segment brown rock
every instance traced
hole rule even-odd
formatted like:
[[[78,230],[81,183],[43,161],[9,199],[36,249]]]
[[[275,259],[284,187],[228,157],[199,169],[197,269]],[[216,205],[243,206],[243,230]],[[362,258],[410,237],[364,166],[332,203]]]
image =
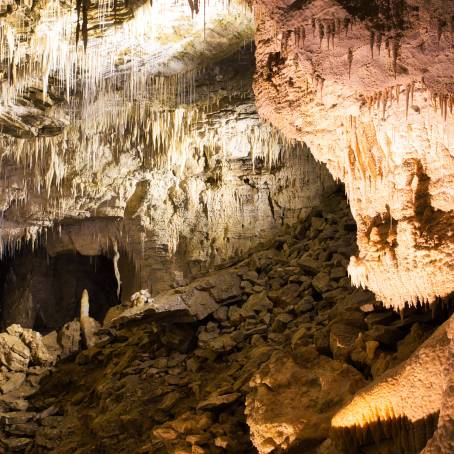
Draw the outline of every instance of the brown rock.
[[[30,361],[31,353],[29,349],[18,337],[5,333],[0,333],[0,362],[11,370],[14,371],[25,371]]]
[[[31,329],[23,328],[19,325],[15,324],[10,326],[6,329],[8,333],[21,339],[24,344],[30,349],[32,363],[46,366],[54,364],[56,360],[56,356],[49,352],[40,333],[36,332]]]
[[[80,324],[78,320],[73,320],[73,321],[66,323],[58,333],[58,340],[62,350],[61,356],[64,358],[80,350],[80,346],[81,336]]]
[[[334,358],[339,359],[345,360],[349,355],[353,349],[355,344],[355,341],[360,331],[359,329],[354,326],[349,325],[342,322],[332,324],[330,331],[330,348]]]
[[[178,434],[175,430],[169,427],[165,427],[161,426],[162,427],[158,427],[154,428],[152,432],[153,436],[161,440],[168,441],[174,440],[177,438]]]
[[[365,384],[361,374],[348,365],[317,354],[314,349],[310,349],[312,353],[304,356],[297,364],[290,354],[280,351],[274,352],[270,359],[256,373],[250,381],[251,392],[247,395],[245,411],[253,442],[260,454],[270,453],[277,448],[285,450],[297,445],[302,452],[316,440],[322,440],[328,436],[331,417],[341,405],[349,399],[355,391]]]
[[[203,410],[207,410],[212,409],[223,406],[228,405],[236,401],[242,394],[236,393],[227,394],[218,396],[217,395],[210,397],[206,400],[199,403],[196,409]]]

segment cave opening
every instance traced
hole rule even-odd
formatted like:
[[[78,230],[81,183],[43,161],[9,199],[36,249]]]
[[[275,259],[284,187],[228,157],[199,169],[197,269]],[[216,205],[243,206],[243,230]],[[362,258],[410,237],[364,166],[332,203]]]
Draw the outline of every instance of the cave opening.
[[[70,252],[63,252],[50,256],[44,246],[34,249],[28,244],[12,254],[6,254],[0,261],[0,326],[2,330],[13,324],[19,324],[24,328],[31,328],[44,334],[60,329],[65,323],[79,317],[81,296],[84,289],[88,291],[90,302],[90,316],[101,323],[109,308],[120,303],[120,296],[117,291],[118,285],[113,260],[106,255],[86,256],[74,251]]]

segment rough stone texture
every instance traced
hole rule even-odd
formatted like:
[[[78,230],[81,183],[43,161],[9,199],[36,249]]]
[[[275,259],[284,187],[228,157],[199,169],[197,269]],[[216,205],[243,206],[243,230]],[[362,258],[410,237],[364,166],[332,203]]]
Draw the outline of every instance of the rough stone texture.
[[[387,305],[400,309],[406,302],[433,301],[436,296],[445,296],[454,290],[453,268],[454,246],[452,235],[454,201],[452,187],[454,165],[452,139],[454,121],[451,114],[453,98],[452,83],[452,29],[447,26],[454,11],[453,2],[416,0],[388,3],[377,1],[372,2],[321,0],[293,3],[282,0],[255,1],[253,7],[256,21],[257,69],[254,88],[258,110],[261,116],[279,128],[286,136],[306,143],[316,158],[324,162],[334,177],[344,181],[358,230],[359,254],[350,261],[349,272],[355,285],[367,286]]]
[[[449,453],[453,447],[453,409],[451,405],[452,399],[452,366],[454,318],[452,316],[403,364],[387,371],[377,380],[356,394],[352,401],[335,415],[332,422],[334,429],[342,433],[347,440],[356,441],[355,431],[364,432],[368,426],[391,427],[402,421],[409,421],[414,432],[409,438],[402,437],[402,447],[407,452],[419,452],[425,445],[424,437],[419,432],[425,433],[434,418],[440,413],[440,417],[437,431],[424,452],[432,452]],[[351,436],[345,437],[345,432]]]
[[[95,445],[97,451],[202,454],[244,454],[286,450],[316,454],[341,454],[337,438],[329,436],[331,416],[359,386],[386,375],[386,370],[405,361],[447,316],[442,308],[435,309],[433,315],[422,308],[403,311],[401,319],[378,303],[371,292],[352,287],[345,275],[347,258],[355,252],[355,234],[347,204],[338,190],[312,211],[309,217],[242,261],[153,297],[148,289],[134,293],[129,300],[110,310],[109,317],[123,313],[123,323],[101,329],[102,341],[87,349],[83,341],[83,320],[87,315],[87,294],[83,299],[81,318],[43,337],[43,342],[51,355],[65,357],[53,366],[34,365],[32,361],[20,372],[0,369],[0,450],[19,449],[26,438],[32,452],[92,452]],[[395,451],[399,446],[385,430],[372,440],[362,430],[354,430],[360,437],[358,452],[377,454]],[[424,432],[415,432],[419,424],[405,421],[390,428],[403,441],[407,433],[419,433],[423,444],[435,433],[434,419],[428,419]],[[450,420],[450,405],[441,410],[440,427],[430,443],[446,443]],[[6,334],[22,337],[25,332],[38,339],[37,333],[13,325]],[[384,338],[379,327],[401,332],[404,339]],[[340,350],[337,342],[330,345],[330,335],[349,346]],[[320,285],[319,273],[330,277],[328,284]],[[448,378],[451,371],[448,362],[442,372]],[[345,452],[350,454],[356,440],[352,440]],[[350,332],[356,336],[345,337]]]
[[[81,336],[80,323],[78,320],[73,320],[73,321],[66,323],[58,333],[58,341],[60,345],[62,350],[61,357],[64,358],[78,351],[80,347]]]
[[[207,10],[205,33],[202,13],[191,20],[187,0],[175,2],[128,2],[128,7],[119,6],[117,23],[131,19],[119,32],[109,20],[96,38],[91,28],[87,55],[75,49],[71,24],[58,29],[56,18],[68,21],[69,5],[53,0],[34,4],[34,15],[23,5],[12,4],[12,11],[2,23],[0,66],[2,77],[8,78],[12,67],[21,65],[13,84],[3,82],[2,93],[8,101],[0,103],[0,144],[2,164],[0,168],[0,206],[4,214],[0,232],[5,253],[21,239],[44,243],[50,255],[77,251],[84,255],[119,255],[118,266],[125,301],[139,288],[151,288],[155,294],[228,260],[246,253],[262,240],[272,238],[282,227],[306,215],[325,189],[334,185],[328,172],[299,145],[288,143],[270,126],[259,120],[250,86],[254,67],[250,46],[243,47],[253,36],[251,11],[232,3],[230,10],[214,1]],[[85,68],[79,81],[84,90],[74,87],[73,65]],[[136,65],[125,57],[132,48],[137,59]],[[112,66],[105,64],[105,55],[112,55]],[[19,30],[26,17],[29,29]],[[70,80],[69,95],[60,85],[65,86]],[[36,87],[36,80],[43,80],[42,86]],[[5,36],[17,36],[7,42]],[[9,61],[14,53],[18,61]],[[177,35],[169,34],[169,26]]]
[[[26,369],[30,360],[30,349],[17,337],[7,333],[0,333],[0,362],[9,369],[13,371],[22,371]]]
[[[148,298],[122,311],[116,308],[112,310],[105,322],[105,326],[118,326],[145,318],[150,318],[183,323],[198,320],[202,320],[217,310],[220,304],[228,302],[234,302],[241,297],[240,279],[236,273],[229,271],[223,271],[212,274],[208,277],[195,280],[188,286],[162,293],[155,298]]]
[[[7,328],[7,333],[17,337],[30,349],[31,362],[36,365],[40,365],[49,366],[56,362],[56,356],[49,352],[40,333],[32,330],[32,329],[23,328],[19,325],[12,325]]]
[[[251,431],[251,438],[259,453],[266,454],[278,449],[286,450],[296,446],[302,450],[315,446],[328,436],[331,418],[337,408],[350,398],[365,382],[361,374],[349,365],[318,354],[315,349],[309,347],[299,352],[297,361],[288,354],[277,350],[252,378],[250,384],[252,389],[246,400],[246,409],[247,421]]]

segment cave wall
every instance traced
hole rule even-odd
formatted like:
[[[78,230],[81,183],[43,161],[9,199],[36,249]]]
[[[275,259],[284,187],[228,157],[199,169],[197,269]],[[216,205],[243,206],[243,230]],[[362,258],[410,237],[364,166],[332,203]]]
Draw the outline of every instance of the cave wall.
[[[264,0],[255,2],[253,8],[256,22],[257,70],[254,87],[259,114],[288,136],[306,143],[317,160],[325,162],[332,175],[344,182],[353,214],[358,225],[359,254],[351,259],[349,271],[354,284],[368,287],[387,305],[402,308],[406,302],[431,302],[438,296],[445,296],[454,290],[453,267],[453,162],[452,71],[454,57],[452,52],[454,3],[437,1],[339,1],[327,0],[305,1]]]
[[[75,97],[71,108],[63,99],[51,96],[53,87],[49,86],[49,103],[43,107],[47,116],[68,120],[62,130],[51,135],[21,136],[24,126],[14,122],[15,132],[1,132],[0,201],[3,217],[0,229],[3,249],[14,250],[25,240],[43,246],[51,256],[72,252],[88,256],[105,255],[117,258],[124,300],[140,288],[150,288],[156,293],[195,275],[244,255],[261,242],[271,238],[284,228],[305,217],[325,192],[329,193],[335,185],[326,168],[315,161],[306,147],[287,139],[258,116],[252,91],[252,80],[254,69],[253,47],[248,44],[232,54],[195,71],[176,76],[150,78],[139,99],[127,101],[127,87],[121,85],[116,92],[101,92],[98,97],[82,99]],[[38,103],[39,97],[28,102]]]

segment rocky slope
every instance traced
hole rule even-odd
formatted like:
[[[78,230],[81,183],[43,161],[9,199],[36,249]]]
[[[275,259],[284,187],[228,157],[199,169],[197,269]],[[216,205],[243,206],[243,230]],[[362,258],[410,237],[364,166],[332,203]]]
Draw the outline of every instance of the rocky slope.
[[[406,302],[433,301],[438,296],[445,296],[454,290],[452,216],[453,204],[452,181],[453,157],[452,77],[453,55],[452,51],[454,3],[449,1],[348,1],[320,0],[299,2],[266,0],[253,3],[256,22],[257,70],[254,86],[259,114],[278,127],[286,136],[307,143],[316,158],[324,162],[334,177],[344,181],[353,215],[358,226],[358,255],[351,260],[349,268],[354,284],[368,287],[387,305],[400,309]]]
[[[30,344],[30,331],[12,325],[4,336],[4,341],[21,347],[14,350],[15,356],[0,356],[4,372],[0,401],[2,408],[0,440],[6,452],[91,452],[196,453],[296,452],[343,453],[335,438],[329,439],[332,417],[359,389],[408,357],[432,332],[446,314],[412,310],[400,317],[377,302],[371,293],[353,288],[346,274],[347,259],[355,252],[355,227],[344,198],[336,194],[327,199],[301,224],[240,263],[192,281],[189,285],[165,292],[154,298],[145,290],[134,295],[129,305],[112,308],[106,318],[104,328],[94,333],[87,315],[88,294],[82,297],[81,319],[69,323],[58,334],[52,333]],[[384,435],[378,446],[365,435],[358,445],[358,452],[371,453],[383,452],[403,437],[401,432]],[[409,424],[403,432],[424,442],[432,436],[434,424],[423,432]],[[37,346],[43,344],[50,356],[36,356]],[[77,352],[82,345],[90,345],[95,340],[97,345]],[[58,356],[67,357],[48,369]],[[402,452],[414,452],[408,443]]]

